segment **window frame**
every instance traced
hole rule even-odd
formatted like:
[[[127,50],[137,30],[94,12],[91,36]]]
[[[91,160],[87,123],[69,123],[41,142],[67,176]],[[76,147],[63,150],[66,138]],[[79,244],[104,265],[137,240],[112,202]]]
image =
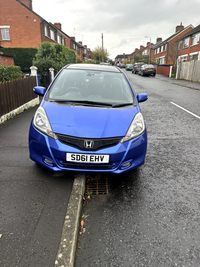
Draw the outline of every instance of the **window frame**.
[[[57,34],[57,43],[60,44],[61,44],[61,35],[59,34]]]
[[[200,32],[198,33],[197,33],[193,35],[192,36],[192,45],[198,45],[200,42]],[[195,42],[194,44],[194,40],[196,40]]]
[[[55,31],[51,29],[50,30],[50,37],[54,42],[55,40]]]
[[[189,46],[190,37],[188,37],[184,39],[183,48],[188,48]]]
[[[10,37],[10,26],[0,26],[1,34],[1,41],[10,41],[11,40]]]
[[[48,26],[46,25],[44,25],[44,32],[46,37],[49,37]]]

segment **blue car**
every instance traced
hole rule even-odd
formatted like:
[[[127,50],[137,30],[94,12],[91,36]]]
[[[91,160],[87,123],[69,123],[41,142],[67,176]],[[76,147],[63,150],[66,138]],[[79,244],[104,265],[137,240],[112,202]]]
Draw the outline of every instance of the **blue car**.
[[[35,114],[30,126],[29,137],[29,144],[30,158],[35,162],[53,171],[97,172],[103,172],[119,174],[133,169],[143,164],[145,160],[147,145],[147,133],[143,117],[140,110],[139,103],[147,100],[148,96],[145,94],[139,94],[136,96],[130,83],[123,71],[119,68],[114,66],[110,66],[86,64],[71,64],[64,67],[57,75],[47,90],[43,87],[34,87],[34,92],[38,95],[44,96],[42,101]]]

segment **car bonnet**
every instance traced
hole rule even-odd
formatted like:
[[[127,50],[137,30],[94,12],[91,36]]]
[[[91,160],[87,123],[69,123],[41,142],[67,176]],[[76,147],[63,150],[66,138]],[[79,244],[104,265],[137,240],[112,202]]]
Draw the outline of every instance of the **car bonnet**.
[[[43,106],[46,112],[52,128],[53,132],[71,136],[91,138],[104,138],[111,137],[124,136],[126,133],[135,115],[140,111],[139,106],[124,108],[104,108],[76,106],[68,106],[51,103],[44,101],[42,106]]]

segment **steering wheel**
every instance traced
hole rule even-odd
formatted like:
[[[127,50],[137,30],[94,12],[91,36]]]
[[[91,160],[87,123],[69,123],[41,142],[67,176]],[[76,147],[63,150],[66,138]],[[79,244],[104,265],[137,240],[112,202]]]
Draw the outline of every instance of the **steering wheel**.
[[[75,87],[69,87],[66,91],[66,93],[72,92],[76,92],[81,93],[81,90],[79,88]]]

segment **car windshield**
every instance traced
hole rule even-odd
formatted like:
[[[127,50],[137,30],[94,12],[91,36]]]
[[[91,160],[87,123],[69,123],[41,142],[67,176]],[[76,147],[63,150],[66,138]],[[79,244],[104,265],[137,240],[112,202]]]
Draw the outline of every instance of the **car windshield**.
[[[154,68],[154,66],[149,64],[150,65],[145,65],[145,68]]]
[[[116,104],[116,106],[120,104],[130,105],[131,104],[135,105],[136,101],[130,86],[122,72],[117,73],[113,72],[98,71],[96,70],[63,69],[56,79],[47,95],[47,100],[52,101],[69,102],[71,101],[81,103],[88,103],[109,104]]]

